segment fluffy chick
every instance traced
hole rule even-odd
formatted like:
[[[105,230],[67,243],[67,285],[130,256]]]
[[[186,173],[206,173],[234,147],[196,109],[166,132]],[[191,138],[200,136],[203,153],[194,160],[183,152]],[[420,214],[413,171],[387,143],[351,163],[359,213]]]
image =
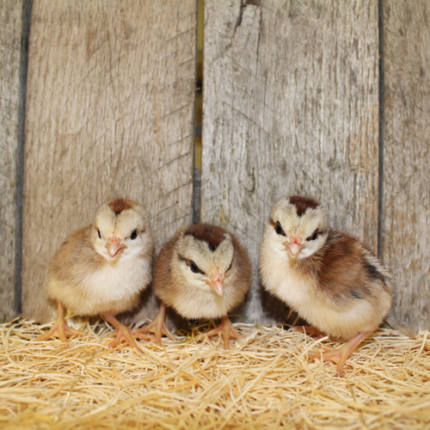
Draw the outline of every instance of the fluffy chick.
[[[238,334],[227,316],[228,312],[241,303],[250,287],[252,280],[252,268],[248,255],[235,235],[220,227],[204,224],[199,224],[177,232],[163,247],[155,263],[154,278],[154,290],[156,295],[161,301],[160,311],[152,323],[139,331],[143,333],[150,330],[155,332],[156,341],[160,346],[163,333],[173,340],[174,338],[165,325],[165,305],[172,307],[183,317],[187,319],[214,318],[222,318],[221,324],[216,328],[208,332],[206,336],[212,336],[218,333],[223,335],[225,349],[229,348],[230,337],[239,338]]]
[[[57,304],[57,319],[52,329],[44,335],[40,336],[37,340],[45,340],[57,333],[61,340],[67,344],[66,334],[74,335],[85,334],[71,329],[67,325],[64,318],[65,307],[78,316],[91,316],[100,315],[107,321],[113,325],[116,331],[116,339],[108,346],[115,347],[124,338],[131,347],[138,347],[129,329],[114,318],[116,314],[126,311],[138,305],[140,294],[148,285],[152,278],[151,269],[153,246],[153,241],[144,209],[141,205],[131,200],[116,199],[98,208],[93,225],[73,232],[60,247],[51,264],[45,289],[50,299]]]
[[[392,302],[392,291],[391,276],[368,248],[355,238],[329,228],[326,211],[317,201],[305,197],[293,196],[279,201],[273,208],[260,249],[260,262],[259,267],[263,285],[268,291],[277,296],[314,327],[303,327],[310,333],[328,335],[350,341],[338,350],[326,348],[323,357],[337,362],[337,372],[342,376],[345,363],[357,346],[377,329],[390,310]],[[315,351],[308,354],[313,358],[320,358],[320,353]],[[296,327],[294,331],[303,330]]]

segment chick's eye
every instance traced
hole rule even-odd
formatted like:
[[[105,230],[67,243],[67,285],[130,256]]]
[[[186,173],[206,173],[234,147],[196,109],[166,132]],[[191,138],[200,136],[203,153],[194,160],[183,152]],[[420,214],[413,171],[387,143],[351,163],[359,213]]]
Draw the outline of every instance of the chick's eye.
[[[202,273],[202,272],[198,267],[194,261],[190,261],[189,265],[190,269],[193,273]]]
[[[275,230],[278,235],[282,235],[285,236],[285,233],[282,228],[279,222],[279,220],[276,224]]]
[[[98,236],[101,240],[101,236],[100,229],[97,230]]]
[[[306,241],[312,241],[317,239],[319,233],[317,228],[313,234],[313,235],[307,238],[306,237]]]
[[[134,229],[130,236],[131,241],[132,240],[135,240],[137,236],[137,231],[138,230]]]

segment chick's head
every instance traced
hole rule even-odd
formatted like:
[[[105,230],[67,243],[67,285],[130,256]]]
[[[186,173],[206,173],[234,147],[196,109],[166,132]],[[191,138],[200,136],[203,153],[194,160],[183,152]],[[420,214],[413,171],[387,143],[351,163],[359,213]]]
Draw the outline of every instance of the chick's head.
[[[269,223],[270,225],[266,231],[273,247],[280,253],[285,254],[287,258],[295,260],[309,257],[323,247],[327,239],[329,229],[326,211],[319,203],[312,199],[304,197],[292,196],[292,197],[281,199],[274,207],[272,211]]]
[[[219,296],[223,296],[225,283],[228,282],[234,271],[234,246],[232,237],[223,228],[202,224],[188,228],[179,239],[177,245],[177,260],[178,270],[181,274],[184,281],[189,287],[194,287],[198,289],[214,293]]]
[[[137,256],[147,253],[152,247],[152,238],[150,233],[145,210],[141,205],[131,200],[119,199],[115,199],[99,208],[96,214],[93,226],[92,239],[94,249],[110,263],[115,264],[122,258]]]

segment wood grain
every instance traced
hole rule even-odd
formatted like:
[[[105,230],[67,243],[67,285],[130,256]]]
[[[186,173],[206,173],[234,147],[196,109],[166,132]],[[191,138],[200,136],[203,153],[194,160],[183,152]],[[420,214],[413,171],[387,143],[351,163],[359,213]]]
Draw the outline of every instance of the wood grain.
[[[20,74],[19,70],[20,64],[23,2],[19,0],[2,0],[0,4],[0,194],[1,198],[0,209],[0,236],[1,240],[0,255],[0,317],[1,321],[7,320],[16,315],[18,305],[15,295],[15,258],[17,219],[17,204],[16,200],[17,186],[18,128]]]
[[[27,106],[24,191],[23,312],[25,317],[43,321],[52,319],[42,287],[53,255],[70,232],[92,222],[95,210],[102,203],[116,196],[131,198],[143,203],[147,208],[156,241],[156,249],[180,227],[191,223],[196,20],[196,5],[194,0],[155,2],[148,0],[62,1],[34,0],[31,30]],[[153,299],[149,298],[144,311],[146,316],[153,317],[156,311]]]
[[[317,1],[252,1],[206,0],[205,7],[203,159],[202,172],[202,221],[221,225],[238,233],[244,246],[248,249],[255,269],[258,261],[258,249],[272,205],[284,195],[299,194],[314,197],[327,205],[332,225],[355,235],[376,250],[378,221],[378,27],[377,2],[350,0],[343,2]],[[241,318],[253,322],[272,322],[274,316],[285,311],[279,303],[262,294],[255,275],[255,281]]]
[[[382,247],[384,261],[394,274],[395,304],[392,315],[400,325],[419,330],[428,330],[430,323],[430,184],[428,170],[430,159],[430,23],[430,4],[425,0],[412,1],[383,1],[385,86],[384,125],[384,172],[383,231]]]

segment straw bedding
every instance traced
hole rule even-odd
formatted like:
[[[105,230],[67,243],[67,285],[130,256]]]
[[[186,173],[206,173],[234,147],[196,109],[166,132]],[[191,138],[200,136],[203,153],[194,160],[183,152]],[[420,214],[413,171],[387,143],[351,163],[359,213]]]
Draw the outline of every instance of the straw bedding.
[[[275,428],[412,429],[430,428],[430,337],[426,331],[413,340],[394,330],[380,330],[360,347],[347,362],[344,378],[336,377],[335,363],[308,360],[306,352],[317,347],[322,342],[300,333],[292,333],[277,327],[257,327],[246,324],[234,324],[244,337],[233,344],[230,350],[224,352],[220,338],[200,339],[200,332],[206,330],[207,326],[197,327],[187,336],[178,336],[178,343],[163,339],[165,347],[160,348],[152,342],[141,341],[139,352],[126,347],[109,350],[106,346],[110,329],[102,323],[87,326],[88,336],[72,340],[70,347],[65,349],[57,339],[41,342],[32,341],[41,333],[41,327],[23,320],[1,325],[0,425],[2,429],[167,429],[256,429]],[[338,343],[323,341],[329,345],[338,347]]]

